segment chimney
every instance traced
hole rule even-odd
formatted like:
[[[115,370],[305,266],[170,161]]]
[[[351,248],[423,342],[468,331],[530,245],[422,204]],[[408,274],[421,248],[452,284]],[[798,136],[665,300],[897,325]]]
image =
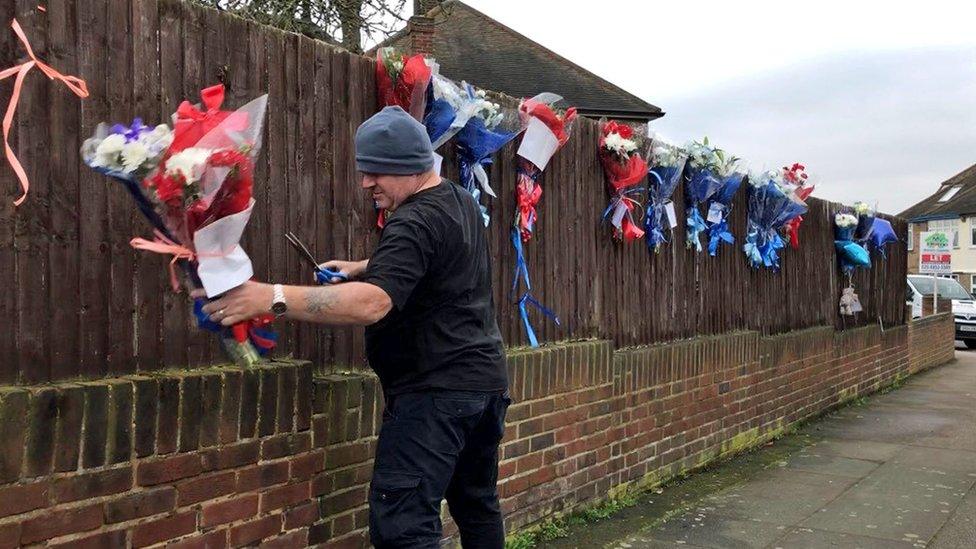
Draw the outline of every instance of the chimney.
[[[414,0],[414,14],[408,21],[408,34],[410,38],[410,49],[413,54],[422,54],[426,56],[433,56],[434,50],[434,33],[435,31],[434,20],[426,15],[429,11],[439,4],[439,0]]]

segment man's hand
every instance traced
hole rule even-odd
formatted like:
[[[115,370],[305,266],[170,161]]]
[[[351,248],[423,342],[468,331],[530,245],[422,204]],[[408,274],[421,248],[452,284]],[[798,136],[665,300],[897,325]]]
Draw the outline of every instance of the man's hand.
[[[356,279],[364,273],[368,264],[368,260],[353,262],[354,261],[331,260],[320,265],[318,267],[343,274],[350,280]],[[333,283],[342,281],[342,279],[334,278],[329,281]]]
[[[218,322],[225,326],[230,326],[270,312],[273,299],[273,285],[249,281],[236,288],[227,292],[220,298],[209,303],[203,307],[203,311],[208,314],[213,321]]]

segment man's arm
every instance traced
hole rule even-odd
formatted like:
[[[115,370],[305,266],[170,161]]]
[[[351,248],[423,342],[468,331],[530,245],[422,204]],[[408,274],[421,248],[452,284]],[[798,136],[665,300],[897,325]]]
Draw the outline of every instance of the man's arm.
[[[374,324],[386,316],[393,306],[391,298],[384,290],[372,284],[360,282],[350,282],[341,284],[318,287],[296,286],[282,286],[288,308],[284,316],[295,320],[335,325],[349,325],[364,326]],[[203,309],[213,320],[229,326],[269,312],[273,299],[273,285],[250,281],[229,292],[219,299],[209,303]]]
[[[283,289],[288,307],[285,317],[295,320],[335,325],[349,325],[364,326],[374,324],[386,316],[392,308],[392,301],[385,291],[372,284],[360,282],[350,282],[336,285],[315,287],[297,286],[284,286]]]

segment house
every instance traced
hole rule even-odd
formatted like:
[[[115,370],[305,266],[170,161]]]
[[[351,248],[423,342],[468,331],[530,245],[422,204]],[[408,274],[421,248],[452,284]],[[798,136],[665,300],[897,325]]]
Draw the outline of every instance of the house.
[[[605,117],[628,122],[643,123],[663,116],[664,112],[659,108],[609,82],[458,0],[448,0],[441,2],[416,0],[414,4],[415,15],[404,29],[373,48],[393,46],[403,51],[428,55],[435,58],[443,75],[457,82],[465,81],[479,87],[503,93],[517,98],[534,96],[542,91],[560,94],[568,104],[576,107],[580,115],[595,118]]]
[[[918,273],[919,263],[919,254],[918,249],[919,233],[932,230],[942,230],[952,234],[952,277],[972,292],[976,292],[976,165],[973,165],[940,184],[936,192],[899,214],[909,222],[908,265],[908,273]]]

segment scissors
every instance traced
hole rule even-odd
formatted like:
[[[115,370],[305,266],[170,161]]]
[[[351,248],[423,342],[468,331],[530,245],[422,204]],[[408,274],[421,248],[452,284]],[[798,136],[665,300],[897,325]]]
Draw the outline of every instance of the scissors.
[[[332,284],[340,282],[344,282],[348,280],[348,276],[338,271],[334,271],[320,267],[318,263],[307,247],[304,244],[293,232],[289,231],[284,234],[288,241],[298,252],[301,258],[305,260],[311,264],[316,274],[316,279],[319,284]]]

